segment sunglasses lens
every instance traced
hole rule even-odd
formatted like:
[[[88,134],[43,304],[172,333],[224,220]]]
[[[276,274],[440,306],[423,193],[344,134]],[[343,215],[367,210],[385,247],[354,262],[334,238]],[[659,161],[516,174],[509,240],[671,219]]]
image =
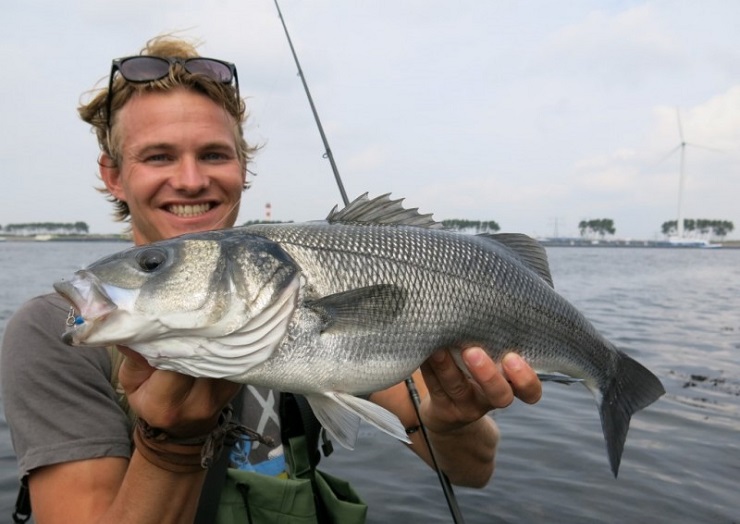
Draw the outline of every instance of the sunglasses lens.
[[[143,82],[156,80],[163,77],[168,74],[170,66],[169,62],[165,59],[154,57],[141,56],[134,57],[124,61],[120,64],[119,69],[122,75],[127,81],[134,82]]]
[[[232,71],[228,65],[211,59],[196,59],[188,59],[185,66],[187,71],[193,74],[202,74],[223,83],[230,83],[233,79]]]

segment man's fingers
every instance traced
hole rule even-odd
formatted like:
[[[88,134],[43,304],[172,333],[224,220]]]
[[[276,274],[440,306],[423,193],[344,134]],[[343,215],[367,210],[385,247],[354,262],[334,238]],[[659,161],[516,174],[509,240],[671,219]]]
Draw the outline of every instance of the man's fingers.
[[[511,386],[516,397],[529,404],[533,404],[540,400],[542,393],[542,386],[535,372],[520,356],[515,353],[508,353],[502,361],[502,367],[505,375]]]
[[[144,356],[135,351],[128,347],[119,345],[116,346],[117,350],[125,356],[129,361],[138,365],[142,364],[149,366]]]
[[[481,348],[474,347],[466,349],[462,353],[462,357],[472,377],[478,385],[491,408],[502,408],[506,407],[512,403],[514,399],[512,388],[493,361]]]
[[[426,362],[423,366],[426,371],[433,376],[431,385],[427,379],[427,386],[431,394],[444,395],[455,401],[459,401],[469,396],[470,385],[467,379],[463,373],[459,368],[447,350],[441,350],[434,353]]]
[[[203,432],[202,428],[212,427],[221,410],[238,391],[241,385],[225,380],[205,378],[197,378],[172,371],[158,370],[149,365],[145,358],[129,348],[119,347],[120,352],[126,356],[119,372],[119,380],[135,412],[152,426],[163,428],[182,434],[199,434]]]
[[[149,365],[144,357],[127,347],[118,346],[118,349],[125,357],[119,370],[119,382],[128,396],[136,391],[146,380],[148,380],[155,371],[155,369]]]

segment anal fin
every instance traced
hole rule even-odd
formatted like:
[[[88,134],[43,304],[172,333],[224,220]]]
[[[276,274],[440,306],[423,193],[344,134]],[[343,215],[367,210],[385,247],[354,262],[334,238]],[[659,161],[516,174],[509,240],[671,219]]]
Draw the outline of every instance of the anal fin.
[[[411,443],[403,426],[397,416],[378,405],[369,401],[346,393],[327,392],[319,395],[307,395],[306,397],[315,415],[325,429],[339,444],[348,449],[354,449],[361,419],[384,432],[406,443]]]

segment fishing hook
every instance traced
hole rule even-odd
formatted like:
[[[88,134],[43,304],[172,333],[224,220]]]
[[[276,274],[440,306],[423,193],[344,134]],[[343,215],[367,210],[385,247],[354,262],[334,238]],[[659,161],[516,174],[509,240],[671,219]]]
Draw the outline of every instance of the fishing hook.
[[[74,307],[71,307],[67,317],[65,321],[65,326],[70,327],[84,323],[84,319],[80,315],[76,315]]]

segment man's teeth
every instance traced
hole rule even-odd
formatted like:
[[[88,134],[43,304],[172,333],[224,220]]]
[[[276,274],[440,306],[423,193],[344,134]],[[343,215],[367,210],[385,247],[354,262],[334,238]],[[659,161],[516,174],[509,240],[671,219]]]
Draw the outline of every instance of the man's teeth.
[[[189,217],[199,215],[207,212],[210,208],[210,204],[200,204],[196,205],[172,205],[168,207],[169,212],[181,217]]]

